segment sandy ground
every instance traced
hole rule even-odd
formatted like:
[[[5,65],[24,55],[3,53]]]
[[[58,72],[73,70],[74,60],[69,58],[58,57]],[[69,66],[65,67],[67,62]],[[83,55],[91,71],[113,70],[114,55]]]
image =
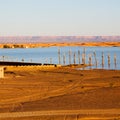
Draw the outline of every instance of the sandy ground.
[[[54,116],[55,117],[56,115],[56,119],[61,118],[59,117],[64,117],[64,119],[68,119],[68,118],[70,119],[72,115],[72,120],[76,118],[77,120],[82,119],[83,119],[83,117],[81,116],[88,115],[94,115],[94,120],[95,119],[95,115],[98,116],[96,115],[101,115],[103,116],[99,117],[100,120],[100,118],[104,119],[108,119],[108,117],[104,117],[104,116],[106,113],[109,117],[110,118],[112,119],[116,117],[116,118],[118,117],[119,118],[118,114],[119,116],[120,114],[120,109],[96,109],[97,110],[93,109],[95,110],[62,110],[46,111],[37,111],[27,112],[23,112],[3,113],[0,114],[0,119],[5,119],[9,118],[7,119],[13,118],[11,119],[15,118],[13,119],[26,118],[33,118],[33,116],[37,118],[37,117],[41,118],[43,116],[47,118],[49,115],[49,119],[50,119]],[[91,117],[92,118],[93,120],[93,117]],[[88,118],[87,116],[86,118]],[[84,118],[85,119],[85,116]]]
[[[4,79],[0,79],[0,113],[17,112],[23,112],[42,111],[65,110],[97,110],[95,109],[102,110],[119,109],[120,107],[120,71],[118,70],[75,70],[75,68],[48,68],[48,69],[35,66],[27,66],[25,67],[7,67],[5,71],[5,77]],[[94,117],[97,119],[97,117],[108,117],[104,119],[106,119],[110,117],[114,118],[112,117],[119,118],[119,115],[110,115],[106,114],[102,115],[82,115],[78,114],[79,118]],[[36,120],[39,119],[47,120],[50,116],[41,116],[41,118],[37,117],[20,118],[24,120],[28,119],[32,120],[32,118]],[[50,119],[53,120],[62,119],[64,120],[65,115],[63,116],[51,116]],[[73,120],[77,118],[75,114],[74,117],[69,116],[70,120],[73,118]],[[2,119],[5,120],[7,119]]]
[[[35,43],[27,44],[0,44],[0,48],[8,47],[9,48],[31,48],[40,47],[44,47],[59,46],[99,46],[114,47],[120,47],[120,42],[73,42],[69,43],[71,42],[66,43],[62,42],[63,43],[54,43],[50,42],[52,43],[37,43],[33,44]]]

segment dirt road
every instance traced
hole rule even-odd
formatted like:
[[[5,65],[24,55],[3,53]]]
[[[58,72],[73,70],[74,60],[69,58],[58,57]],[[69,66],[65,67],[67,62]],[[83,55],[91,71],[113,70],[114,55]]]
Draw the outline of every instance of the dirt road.
[[[26,112],[19,112],[5,113],[0,113],[0,119],[5,118],[11,118],[26,117],[30,117],[41,116],[56,115],[120,115],[120,109],[95,109],[93,110],[64,110],[50,111],[40,111]]]

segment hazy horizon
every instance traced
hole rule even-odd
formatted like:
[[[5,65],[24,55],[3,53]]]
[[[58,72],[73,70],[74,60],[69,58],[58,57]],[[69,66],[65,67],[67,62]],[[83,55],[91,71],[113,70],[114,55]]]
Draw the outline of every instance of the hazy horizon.
[[[120,36],[0,36],[0,43],[39,43],[54,42],[58,42],[56,43],[63,42],[120,42]]]

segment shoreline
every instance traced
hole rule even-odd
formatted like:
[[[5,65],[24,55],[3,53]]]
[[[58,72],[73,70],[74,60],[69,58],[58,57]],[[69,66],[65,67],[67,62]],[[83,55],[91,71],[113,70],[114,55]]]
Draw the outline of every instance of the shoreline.
[[[56,46],[60,47],[71,46],[79,46],[88,47],[86,46],[90,47],[94,47],[92,46],[99,47],[120,47],[120,42],[75,42],[69,43],[71,42],[64,42],[66,43],[62,42],[58,43],[59,42],[54,43],[50,42],[52,43],[16,43],[14,44],[10,43],[6,44],[8,43],[0,44],[0,48],[30,48],[45,47],[51,47]]]

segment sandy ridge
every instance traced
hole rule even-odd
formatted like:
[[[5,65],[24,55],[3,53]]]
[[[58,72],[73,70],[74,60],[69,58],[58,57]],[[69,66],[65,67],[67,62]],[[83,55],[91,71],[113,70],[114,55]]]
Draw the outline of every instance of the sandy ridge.
[[[8,44],[10,43],[6,44],[0,44],[0,48],[31,48],[42,47],[46,47],[59,46],[57,47],[64,46],[91,46],[106,47],[120,47],[120,42],[70,42],[72,43],[68,42],[66,42],[56,43],[58,42],[54,43],[56,42],[52,42],[50,43],[32,43],[28,44],[30,43],[26,43],[20,44],[22,43],[14,44]]]

